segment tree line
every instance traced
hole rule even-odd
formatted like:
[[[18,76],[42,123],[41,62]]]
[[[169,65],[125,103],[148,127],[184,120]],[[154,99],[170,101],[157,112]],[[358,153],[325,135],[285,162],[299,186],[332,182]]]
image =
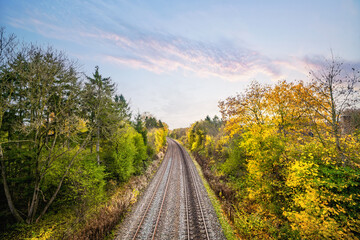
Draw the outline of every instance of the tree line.
[[[240,237],[250,239],[360,239],[360,151],[359,70],[348,68],[333,57],[320,70],[310,71],[310,81],[280,81],[272,85],[261,84],[254,81],[242,92],[219,102],[219,107],[223,120],[219,123],[208,117],[191,125],[187,130],[175,130],[171,134],[181,140],[194,154],[203,167],[212,186],[227,207],[226,211]]]
[[[2,225],[20,222],[31,224],[43,218],[50,210],[54,212],[67,208],[87,208],[105,199],[114,185],[125,182],[133,175],[141,174],[146,168],[154,154],[166,145],[167,125],[149,114],[145,117],[139,113],[133,118],[129,103],[122,94],[117,94],[116,85],[110,77],[103,77],[97,65],[90,77],[81,73],[77,63],[66,56],[66,54],[51,47],[44,47],[29,43],[19,44],[15,35],[6,33],[4,28],[0,28],[0,153],[2,190],[0,194]]]

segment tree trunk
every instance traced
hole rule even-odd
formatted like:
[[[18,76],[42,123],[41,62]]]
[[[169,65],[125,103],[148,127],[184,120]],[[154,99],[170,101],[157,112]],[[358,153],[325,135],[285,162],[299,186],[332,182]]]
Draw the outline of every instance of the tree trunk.
[[[97,140],[96,145],[97,161],[98,165],[100,165],[100,158],[99,154],[100,142],[100,129],[98,126],[97,131]]]
[[[80,147],[72,158],[67,168],[58,185],[57,188],[49,201],[39,215],[35,222],[38,222],[41,218],[47,211],[48,209],[55,199],[61,187],[63,182],[74,162],[76,158],[79,154],[85,147],[88,139],[86,139],[84,143]]]
[[[33,196],[31,202],[30,206],[28,210],[28,215],[26,221],[28,224],[32,223],[34,217],[36,213],[38,202],[38,194],[39,184],[40,183],[36,182],[34,188]]]
[[[22,222],[24,221],[16,209],[12,200],[12,199],[7,182],[6,176],[5,165],[3,157],[2,147],[0,144],[0,153],[1,167],[1,171],[3,183],[4,189],[5,194],[9,208],[12,214],[18,222]]]
[[[334,139],[335,137],[336,148],[340,157],[341,157],[342,163],[344,166],[345,162],[345,158],[343,153],[342,150],[340,142],[340,138],[339,123],[337,118],[337,114],[336,103],[334,98],[333,87],[333,77],[331,76],[329,80],[329,86],[331,105],[331,121],[332,121],[331,125],[333,133]]]

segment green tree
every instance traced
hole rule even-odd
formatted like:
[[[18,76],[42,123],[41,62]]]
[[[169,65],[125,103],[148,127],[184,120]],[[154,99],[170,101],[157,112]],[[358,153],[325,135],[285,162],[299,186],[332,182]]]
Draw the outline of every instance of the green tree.
[[[118,129],[115,133],[111,141],[111,145],[110,145],[105,157],[105,163],[109,172],[110,172],[113,178],[123,182],[128,180],[132,174],[137,174],[141,173],[144,167],[143,161],[147,159],[146,151],[146,147],[143,140],[142,136],[132,127],[127,124],[123,127]]]
[[[142,117],[140,113],[138,113],[135,118],[132,125],[136,131],[142,135],[145,145],[148,141],[147,136],[148,131],[143,120],[142,121]]]
[[[117,113],[120,119],[124,121],[129,121],[131,118],[132,113],[131,112],[130,108],[129,103],[122,94],[120,95],[115,95],[114,100],[115,110]]]
[[[80,86],[78,75],[74,63],[67,59],[65,55],[50,48],[44,49],[31,45],[19,53],[9,65],[10,67],[7,73],[16,83],[15,92],[24,89],[28,89],[20,94],[14,94],[6,111],[13,109],[20,109],[16,114],[22,117],[11,126],[18,132],[18,136],[12,136],[11,141],[6,141],[6,151],[2,169],[6,174],[2,175],[18,178],[25,174],[29,177],[31,184],[19,192],[28,191],[32,194],[20,196],[22,200],[29,203],[24,211],[24,204],[20,203],[21,210],[26,213],[26,223],[38,221],[46,212],[57,196],[64,181],[82,150],[84,150],[89,138],[81,133],[79,126],[80,117],[79,112],[80,100],[79,96]],[[64,168],[60,170],[62,174],[52,192],[43,193],[42,189],[45,175],[52,170],[53,163],[61,160],[61,156],[70,151],[74,153],[65,160]],[[13,157],[11,153],[17,147],[20,158],[12,164]],[[10,195],[6,194],[9,203],[12,199]],[[22,221],[22,217],[14,216],[18,221]],[[24,187],[17,184],[13,182],[13,186]],[[27,172],[20,171],[24,166]],[[17,191],[12,194],[21,194]],[[45,203],[44,198],[48,198]]]
[[[100,164],[100,144],[101,138],[105,137],[109,138],[116,129],[119,115],[117,117],[115,113],[116,112],[113,100],[113,95],[115,91],[115,84],[111,81],[110,77],[105,78],[100,75],[98,66],[96,66],[92,77],[87,76],[88,82],[85,83],[84,95],[85,101],[85,107],[84,109],[88,116],[89,121],[88,124],[89,128],[94,128],[96,146],[97,160],[98,164]]]

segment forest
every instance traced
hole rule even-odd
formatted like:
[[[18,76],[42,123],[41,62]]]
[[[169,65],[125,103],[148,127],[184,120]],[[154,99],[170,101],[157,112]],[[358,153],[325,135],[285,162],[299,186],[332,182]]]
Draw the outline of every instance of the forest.
[[[359,71],[353,68],[347,69],[339,59],[331,58],[322,68],[310,72],[310,79],[306,81],[280,81],[269,86],[254,81],[242,92],[219,102],[219,107],[222,117],[206,118],[192,124],[189,128],[175,129],[169,134],[187,146],[201,166],[205,176],[222,204],[222,208],[240,239],[360,239],[360,146]]]
[[[63,52],[31,43],[20,43],[14,34],[8,34],[1,27],[0,36],[0,151],[1,173],[0,210],[0,238],[8,239],[27,238],[64,238],[90,235],[97,239],[107,236],[119,221],[125,209],[123,202],[135,202],[139,192],[133,183],[143,186],[149,177],[148,169],[157,170],[152,165],[166,146],[166,135],[176,139],[187,147],[201,167],[205,177],[221,203],[223,212],[227,217],[239,239],[360,239],[360,111],[359,70],[346,66],[337,58],[328,59],[321,68],[310,71],[308,81],[290,81],[284,80],[268,85],[254,81],[243,91],[220,101],[218,106],[221,116],[207,117],[194,123],[189,127],[169,131],[168,125],[149,113],[133,114],[130,103],[120,92],[111,77],[103,76],[100,67],[95,66],[92,75],[84,75],[78,62],[71,59]],[[122,195],[130,196],[123,200]]]
[[[111,77],[103,77],[97,65],[92,75],[88,76],[82,73],[78,63],[68,58],[66,54],[51,47],[44,47],[31,43],[20,43],[15,35],[6,33],[4,28],[1,28],[0,35],[0,155],[1,167],[0,220],[1,232],[6,232],[0,238],[14,239],[44,236],[52,232],[57,224],[67,221],[68,234],[73,234],[70,224],[78,223],[82,224],[88,220],[83,217],[100,211],[102,206],[112,201],[118,188],[127,183],[132,176],[142,175],[156,156],[165,146],[168,129],[167,124],[162,122],[149,113],[132,115],[129,102],[119,92]],[[62,228],[58,226],[56,231]]]

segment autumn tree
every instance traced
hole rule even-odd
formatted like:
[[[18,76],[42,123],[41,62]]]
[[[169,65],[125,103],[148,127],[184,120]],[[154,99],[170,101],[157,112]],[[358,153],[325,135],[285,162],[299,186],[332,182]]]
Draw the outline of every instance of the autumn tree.
[[[310,74],[312,77],[310,85],[311,91],[303,92],[301,100],[305,102],[310,109],[316,113],[316,117],[322,120],[326,125],[330,127],[329,131],[335,140],[338,152],[343,156],[343,147],[340,139],[342,134],[341,132],[340,123],[341,117],[345,110],[356,107],[359,102],[360,97],[360,93],[358,90],[360,83],[359,70],[352,68],[350,71],[345,68],[344,64],[333,56],[330,60],[327,60],[323,67],[317,70],[311,70]],[[343,157],[342,162],[346,161]]]
[[[293,83],[281,81],[271,86],[258,86],[250,85],[244,93],[221,102],[219,106],[226,124],[228,139],[226,143],[228,154],[224,161],[219,161],[217,168],[233,178],[238,191],[239,211],[236,223],[240,232],[250,239],[256,236],[268,238],[268,228],[276,224],[281,227],[274,238],[281,238],[282,232],[292,228],[287,234],[288,238],[299,238],[310,239],[325,238],[340,239],[353,238],[358,232],[359,208],[356,204],[359,200],[359,167],[358,163],[360,146],[358,140],[352,136],[344,136],[340,130],[340,118],[345,112],[351,120],[348,108],[355,108],[358,97],[357,87],[358,81],[357,72],[352,71],[351,75],[342,75],[342,65],[332,61],[329,68],[321,74],[313,73],[314,79],[308,84],[301,81]],[[266,220],[249,224],[258,216]],[[190,139],[196,139],[193,133]],[[350,164],[338,164],[345,162]]]
[[[309,116],[306,110],[305,105],[301,97],[298,96],[299,92],[298,89],[300,88],[305,91],[309,91],[309,89],[304,89],[302,82],[298,83],[288,82],[284,80],[279,82],[267,90],[265,94],[266,108],[266,113],[270,124],[274,124],[278,129],[278,131],[282,133],[283,137],[287,137],[287,134],[290,133],[301,132],[303,135],[306,131],[305,129],[309,121]]]
[[[260,127],[263,125],[266,119],[267,115],[265,114],[266,108],[265,94],[268,88],[267,86],[261,86],[257,81],[253,81],[244,93],[239,93],[234,97],[229,97],[224,101],[220,101],[219,104],[220,111],[222,114],[223,119],[227,121],[227,129],[230,133],[232,135],[239,133],[244,126],[252,125],[254,124]]]

